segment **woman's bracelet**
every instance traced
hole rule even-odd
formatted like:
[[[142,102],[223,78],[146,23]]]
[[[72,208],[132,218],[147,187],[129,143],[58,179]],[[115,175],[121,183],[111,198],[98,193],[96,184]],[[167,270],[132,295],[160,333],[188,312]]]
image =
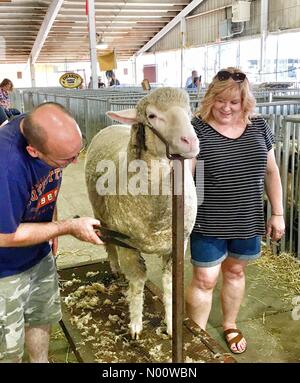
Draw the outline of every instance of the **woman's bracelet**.
[[[277,214],[273,213],[270,215],[277,216],[283,216],[285,214]]]

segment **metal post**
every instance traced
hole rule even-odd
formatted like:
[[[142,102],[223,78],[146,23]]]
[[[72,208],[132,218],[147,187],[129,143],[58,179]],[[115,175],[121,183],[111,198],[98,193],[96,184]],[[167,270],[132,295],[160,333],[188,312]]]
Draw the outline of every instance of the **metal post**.
[[[30,56],[29,60],[29,64],[31,80],[31,87],[34,88],[36,87],[35,70],[35,66],[32,61],[32,57]]]
[[[286,121],[284,121],[283,126],[283,146],[282,165],[282,169],[281,176],[283,192],[283,207],[285,223],[287,216],[288,198],[287,194],[288,190],[288,168],[289,154],[290,132],[290,127],[291,123]],[[281,240],[281,245],[280,250],[284,252],[286,251],[286,243],[287,235],[284,235]]]
[[[240,41],[238,41],[238,45],[237,50],[236,59],[237,67],[240,67],[241,63],[240,65]]]
[[[183,363],[183,325],[184,303],[184,285],[183,281],[184,277],[183,269],[184,253],[184,158],[176,154],[170,154],[169,148],[169,144],[159,132],[150,125],[148,126],[151,130],[166,146],[166,157],[173,160],[172,173],[172,299],[172,323],[173,327],[172,336],[172,361],[176,363]]]
[[[172,253],[173,257],[172,262],[172,294],[173,298],[172,307],[173,330],[172,345],[172,361],[175,363],[183,363],[183,326],[184,304],[184,254],[184,159],[180,157],[173,161],[172,176]]]
[[[85,138],[87,143],[90,143],[89,132],[89,110],[88,105],[89,101],[86,97],[84,100],[84,128]]]
[[[260,9],[261,13],[260,18],[260,27],[261,41],[260,52],[259,73],[260,77],[259,81],[263,83],[265,75],[264,77],[263,71],[265,66],[266,48],[266,41],[268,30],[268,0],[261,0],[261,4]]]
[[[300,261],[300,130],[299,132],[300,126],[298,126],[297,137],[297,146],[298,150],[297,155],[297,161],[298,167],[297,165],[296,185],[296,200],[295,198],[296,204],[296,208],[298,212],[297,232],[297,247],[296,252],[298,261]]]
[[[23,90],[20,90],[20,102],[21,108],[20,108],[22,113],[26,112],[25,111],[24,96]]]
[[[135,56],[134,55],[132,63],[133,77],[133,81],[135,85],[139,85],[137,83],[137,57]]]
[[[186,44],[186,21],[184,17],[183,19],[182,17],[180,26],[181,28],[181,61],[180,80],[180,87],[182,87],[183,88],[185,84],[184,83],[183,73],[184,65],[184,51]]]
[[[70,98],[68,95],[66,98],[66,109],[70,111]]]
[[[292,152],[289,151],[289,161],[290,159],[290,154],[291,156],[291,169],[288,169],[288,175],[290,170],[291,174],[291,177],[288,177],[288,185],[290,185],[290,195],[287,196],[288,200],[290,200],[290,220],[289,225],[290,229],[289,236],[289,253],[293,252],[294,227],[294,212],[295,180],[295,142],[296,142],[295,138],[296,132],[295,127],[295,123],[293,122],[291,126],[292,140]]]
[[[297,232],[298,232],[297,251],[297,260],[300,261],[300,194],[299,192],[297,203],[298,203],[297,207],[298,211],[298,228]],[[300,176],[298,179],[298,190],[300,190]],[[299,167],[298,169],[299,172]],[[299,166],[299,162],[298,165]]]
[[[90,56],[91,65],[92,83],[92,88],[97,90],[98,86],[97,73],[97,62],[96,41],[96,34],[95,15],[94,0],[87,0],[88,2],[88,16],[89,34]]]

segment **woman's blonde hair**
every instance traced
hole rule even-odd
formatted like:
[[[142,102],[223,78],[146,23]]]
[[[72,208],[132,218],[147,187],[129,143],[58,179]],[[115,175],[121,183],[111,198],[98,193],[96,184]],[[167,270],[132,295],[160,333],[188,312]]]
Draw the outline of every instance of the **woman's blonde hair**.
[[[239,90],[241,95],[241,99],[243,118],[244,123],[251,123],[250,119],[254,113],[255,106],[256,102],[254,97],[251,92],[249,82],[247,77],[241,82],[236,82],[230,77],[226,80],[218,80],[217,74],[213,79],[208,88],[207,92],[206,92],[198,110],[195,114],[197,116],[201,116],[202,119],[207,122],[212,119],[212,109],[216,99],[221,93],[227,91],[229,93],[235,90]],[[239,68],[233,67],[229,67],[221,70],[226,71],[232,73],[243,73]]]

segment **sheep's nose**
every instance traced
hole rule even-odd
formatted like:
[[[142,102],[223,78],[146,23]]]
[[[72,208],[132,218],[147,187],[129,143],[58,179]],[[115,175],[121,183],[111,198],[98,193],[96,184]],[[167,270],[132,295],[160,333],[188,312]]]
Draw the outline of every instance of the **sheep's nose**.
[[[180,137],[182,138],[180,138],[182,142],[188,145],[194,145],[197,141],[197,139],[198,141],[197,136],[190,137],[182,136]]]

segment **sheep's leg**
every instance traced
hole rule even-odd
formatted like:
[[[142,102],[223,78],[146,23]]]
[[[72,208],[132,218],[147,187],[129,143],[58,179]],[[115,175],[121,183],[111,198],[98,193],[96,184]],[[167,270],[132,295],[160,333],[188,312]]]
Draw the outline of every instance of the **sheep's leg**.
[[[122,272],[124,273],[129,282],[129,287],[127,293],[127,299],[129,304],[130,320],[129,328],[133,339],[139,339],[140,334],[142,330],[142,316],[143,310],[144,290],[144,286],[146,279],[146,267],[144,259],[141,256],[139,252],[132,250],[118,247],[117,249],[119,257],[119,261]]]
[[[163,262],[163,273],[162,277],[163,293],[163,301],[165,309],[165,321],[167,325],[167,332],[169,336],[172,336],[172,260],[171,256],[167,255],[169,256],[163,256],[162,260]]]
[[[121,274],[121,270],[119,264],[118,258],[118,254],[116,248],[116,246],[111,244],[106,244],[105,247],[108,255],[108,259],[110,263],[110,267],[113,274],[116,275],[116,276]]]

